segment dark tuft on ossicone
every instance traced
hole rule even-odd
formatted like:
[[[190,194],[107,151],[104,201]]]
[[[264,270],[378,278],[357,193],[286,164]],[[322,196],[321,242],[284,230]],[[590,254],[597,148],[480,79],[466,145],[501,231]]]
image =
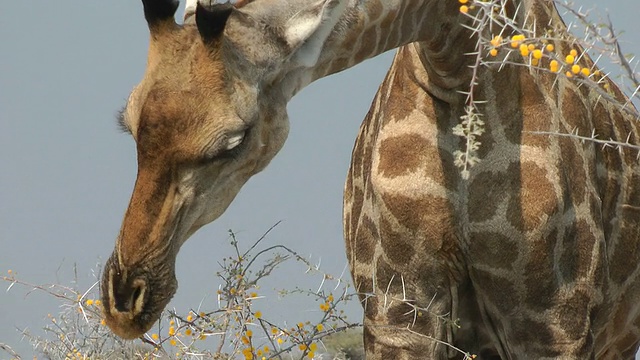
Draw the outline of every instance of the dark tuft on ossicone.
[[[198,30],[204,41],[210,41],[215,39],[220,36],[224,29],[228,18],[234,9],[232,3],[214,4],[209,7],[205,7],[199,1],[196,10],[196,23]]]
[[[150,26],[154,26],[160,23],[169,19],[173,20],[176,11],[179,5],[179,0],[142,0],[144,9],[145,18]]]

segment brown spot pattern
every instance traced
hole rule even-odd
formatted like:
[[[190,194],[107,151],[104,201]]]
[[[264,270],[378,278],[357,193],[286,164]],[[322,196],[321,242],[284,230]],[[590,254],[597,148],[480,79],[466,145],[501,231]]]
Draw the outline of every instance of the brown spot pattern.
[[[408,231],[408,235],[421,233],[427,240],[425,251],[434,252],[442,249],[445,235],[451,231],[449,229],[452,216],[450,205],[446,199],[425,195],[418,198],[414,198],[398,194],[383,194],[382,198],[387,208],[399,223]]]
[[[471,277],[477,289],[478,294],[484,299],[498,308],[503,317],[512,313],[517,307],[519,303],[519,297],[512,281],[478,268],[473,268],[471,271]]]
[[[358,261],[368,264],[372,262],[375,251],[376,244],[378,243],[379,237],[377,229],[375,225],[369,217],[364,217],[355,230],[354,243],[350,245],[352,246]]]
[[[417,134],[407,134],[385,139],[380,143],[379,152],[380,159],[378,167],[378,170],[383,176],[392,178],[410,173],[415,171],[428,159],[433,159],[433,147],[428,146],[427,140]]]
[[[522,230],[526,232],[536,229],[541,225],[546,216],[552,216],[558,212],[558,203],[553,184],[547,178],[547,171],[532,162],[522,162],[520,165],[521,178],[520,205],[522,217]]]
[[[555,304],[558,294],[559,283],[554,270],[554,255],[555,245],[558,240],[558,231],[553,231],[546,237],[537,239],[529,239],[528,247],[529,251],[526,258],[526,264],[524,267],[525,303],[532,309],[542,311],[550,308]]]
[[[416,252],[415,248],[413,246],[408,240],[412,240],[417,241],[417,239],[408,238],[403,234],[396,231],[386,219],[381,218],[380,221],[382,239],[381,243],[384,253],[390,261],[396,265],[404,266],[409,264],[412,260]]]
[[[593,232],[594,230],[586,220],[582,219],[576,221],[568,230],[563,237],[564,240],[563,245],[562,254],[558,265],[563,281],[569,283],[576,281],[585,275],[594,262],[600,263],[603,259],[592,259],[593,250],[597,240]]]
[[[496,232],[482,232],[478,233],[474,233],[468,245],[469,249],[469,256],[474,264],[479,264],[488,265],[500,269],[505,269],[509,270],[513,269],[513,262],[518,259],[519,250],[517,243],[507,236]]]
[[[638,210],[629,210],[622,210],[622,214],[623,218],[620,222],[620,236],[615,246],[615,250],[613,254],[613,259],[620,259],[620,261],[610,262],[610,275],[613,281],[619,284],[624,283],[635,269],[640,263],[640,247],[637,240],[640,239],[640,215]]]
[[[493,218],[498,210],[498,206],[518,192],[519,180],[517,176],[506,176],[506,174],[519,174],[518,164],[511,164],[505,174],[501,173],[486,172],[478,174],[473,180],[470,185],[468,205],[469,218],[471,222],[482,222]],[[521,213],[519,209],[515,209],[510,214],[515,217],[515,221],[512,221],[512,225],[517,226],[521,223]],[[518,203],[511,199],[511,204]]]

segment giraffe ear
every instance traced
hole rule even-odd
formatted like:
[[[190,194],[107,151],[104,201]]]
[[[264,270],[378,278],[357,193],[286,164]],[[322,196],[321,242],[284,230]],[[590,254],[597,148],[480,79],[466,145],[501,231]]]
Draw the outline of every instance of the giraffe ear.
[[[345,8],[348,1],[336,0],[293,0],[285,1],[263,0],[256,0],[233,12],[230,17],[225,30],[225,40],[238,55],[256,66],[268,69],[282,63],[291,63],[295,66],[311,67],[315,65],[325,42],[337,23]]]

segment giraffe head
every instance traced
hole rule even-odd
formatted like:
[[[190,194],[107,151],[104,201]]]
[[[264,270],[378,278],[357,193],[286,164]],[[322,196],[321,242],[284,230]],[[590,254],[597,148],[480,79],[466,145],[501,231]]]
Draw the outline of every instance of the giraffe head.
[[[196,6],[194,24],[177,25],[173,18],[179,2],[170,0],[143,0],[144,12],[151,34],[147,66],[143,81],[132,91],[120,121],[134,139],[137,147],[138,173],[132,196],[112,255],[105,265],[101,286],[105,320],[116,335],[129,339],[141,336],[157,320],[177,289],[174,267],[178,249],[196,230],[219,217],[226,209],[246,181],[264,168],[282,147],[288,133],[287,101],[298,88],[305,69],[312,68],[340,10],[337,0],[289,1],[256,0],[240,8],[229,5]]]

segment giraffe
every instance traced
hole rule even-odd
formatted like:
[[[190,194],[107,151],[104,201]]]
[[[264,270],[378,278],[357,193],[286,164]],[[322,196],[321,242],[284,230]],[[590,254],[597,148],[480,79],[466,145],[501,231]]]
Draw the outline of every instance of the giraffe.
[[[105,321],[116,335],[130,339],[143,335],[157,319],[177,289],[174,268],[178,249],[196,230],[220,216],[244,184],[276,155],[288,135],[287,102],[303,87],[320,78],[348,68],[389,49],[401,47],[356,140],[345,190],[344,221],[347,253],[354,282],[364,305],[364,338],[368,359],[412,359],[462,357],[453,347],[478,354],[481,358],[632,358],[638,346],[640,327],[640,249],[640,171],[635,152],[603,148],[571,138],[542,136],[531,131],[556,131],[594,128],[604,138],[637,140],[639,126],[610,104],[598,101],[593,91],[569,81],[523,67],[481,68],[478,75],[478,96],[488,101],[482,107],[488,131],[482,135],[481,162],[471,169],[468,180],[463,180],[453,162],[453,152],[461,143],[451,130],[463,113],[465,103],[460,91],[468,86],[471,74],[467,54],[474,46],[455,1],[435,0],[263,0],[205,7],[192,1],[187,3],[187,23],[178,26],[173,19],[178,1],[142,0],[151,36],[146,73],[129,98],[120,120],[136,141],[139,175],[113,253],[105,265],[101,286]],[[554,5],[546,0],[511,0],[509,10],[522,24],[526,15],[540,25],[564,27]],[[624,98],[614,84],[610,85],[618,99]]]

